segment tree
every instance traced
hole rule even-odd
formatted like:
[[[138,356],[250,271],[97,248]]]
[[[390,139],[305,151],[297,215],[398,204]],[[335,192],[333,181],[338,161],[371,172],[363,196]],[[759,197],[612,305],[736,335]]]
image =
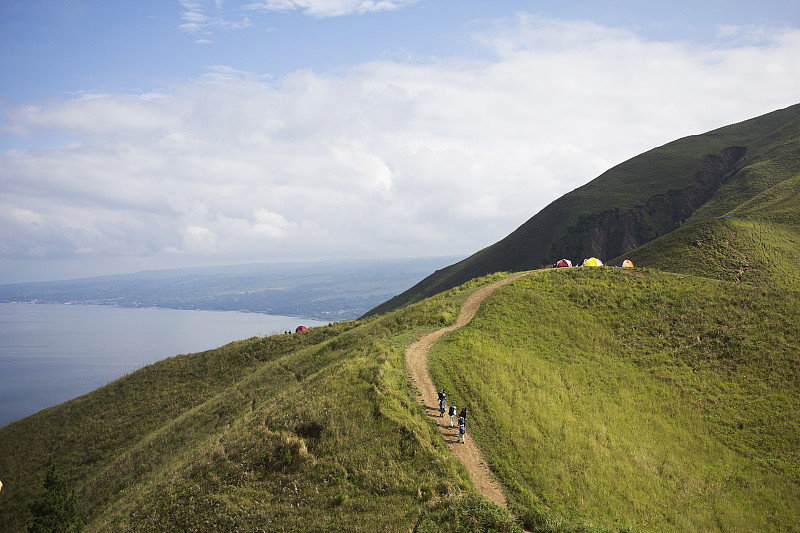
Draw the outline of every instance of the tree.
[[[33,522],[28,528],[29,533],[76,533],[82,531],[84,525],[77,513],[77,499],[74,489],[68,485],[67,481],[56,473],[55,467],[52,463],[46,475],[40,500],[29,503],[29,509],[33,516]]]

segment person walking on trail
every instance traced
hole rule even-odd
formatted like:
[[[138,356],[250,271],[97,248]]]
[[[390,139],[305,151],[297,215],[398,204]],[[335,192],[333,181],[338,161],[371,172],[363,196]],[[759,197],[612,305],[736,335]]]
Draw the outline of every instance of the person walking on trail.
[[[461,443],[465,443],[465,435],[466,431],[465,426],[465,419],[462,415],[459,418],[459,424],[458,426],[460,438]]]
[[[466,420],[467,416],[467,409],[468,408],[464,407],[461,412],[459,416],[464,419],[464,421]]]
[[[444,417],[444,415],[446,404],[446,392],[444,389],[438,393],[439,401],[439,405],[440,417]]]
[[[449,409],[449,413],[450,419],[451,428],[455,426],[455,418],[457,413],[457,409],[455,405],[451,405]]]

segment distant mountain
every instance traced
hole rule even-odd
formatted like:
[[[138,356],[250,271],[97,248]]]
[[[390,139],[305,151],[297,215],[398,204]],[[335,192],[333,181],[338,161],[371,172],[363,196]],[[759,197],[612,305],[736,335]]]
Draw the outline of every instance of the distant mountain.
[[[451,257],[355,260],[305,263],[256,264],[150,271],[132,274],[47,282],[40,282],[0,285],[0,302],[69,303],[115,305],[125,307],[161,307],[177,309],[228,310],[304,317],[333,321],[354,319],[381,302],[405,290],[436,269],[451,263],[457,258]]]
[[[382,313],[420,300],[489,273],[504,271],[524,271],[552,264],[562,258],[569,258],[575,263],[592,256],[605,260],[619,257],[683,226],[725,215],[800,173],[800,104],[697,136],[683,138],[646,152],[612,168],[587,184],[557,199],[505,238],[465,259],[432,274],[410,289],[370,311],[367,315]]]

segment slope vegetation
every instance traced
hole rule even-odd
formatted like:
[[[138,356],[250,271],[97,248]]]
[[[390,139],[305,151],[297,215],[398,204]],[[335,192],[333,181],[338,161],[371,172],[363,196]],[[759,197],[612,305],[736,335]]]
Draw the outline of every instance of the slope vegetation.
[[[49,462],[76,488],[79,511],[89,531],[248,531],[517,531],[522,526],[535,531],[798,531],[800,500],[800,330],[800,298],[797,293],[650,270],[560,269],[540,272],[502,287],[484,301],[473,321],[434,344],[430,364],[436,386],[446,388],[452,403],[469,408],[469,438],[477,443],[504,490],[510,512],[479,496],[407,380],[403,358],[406,348],[429,332],[455,324],[457,312],[470,294],[506,276],[495,274],[378,318],[319,327],[300,334],[253,338],[204,353],[181,355],[141,369],[96,391],[0,429],[0,470],[4,486],[0,501],[0,530],[22,532],[30,518],[27,505],[38,497]]]
[[[800,295],[692,277],[617,269],[561,269],[525,278],[491,295],[470,325],[455,332],[433,348],[431,366],[436,381],[451,392],[452,400],[477,414],[471,431],[506,490],[510,506],[532,530],[571,531],[593,526],[604,530],[674,531],[800,531],[800,357],[796,348],[800,345]]]
[[[563,257],[579,264],[584,258],[595,256],[605,260],[622,255],[678,228],[686,221],[692,222],[724,215],[761,193],[800,173],[800,104],[700,135],[683,138],[649,151],[616,166],[587,184],[561,197],[546,207],[505,238],[462,261],[435,272],[410,289],[373,309],[367,315],[386,312],[441,292],[473,278],[500,271],[524,271],[551,264]]]
[[[717,279],[778,288],[784,287],[791,290],[800,284],[800,173],[768,189],[730,211],[729,215],[689,223],[675,231],[627,254],[636,263],[668,271],[711,277]]]
[[[403,361],[405,346],[425,332],[453,323],[460,305],[477,286],[494,280],[482,280],[404,311],[362,323],[339,323],[297,334],[248,339],[205,353],[180,355],[143,368],[89,394],[0,428],[0,471],[4,485],[0,499],[0,531],[23,531],[31,518],[27,506],[37,498],[50,463],[76,489],[79,512],[89,531],[203,531],[207,530],[332,531],[407,531],[417,526],[420,531],[437,531],[439,521],[465,523],[457,517],[465,513],[501,532],[516,529],[508,513],[478,497],[462,467],[453,458],[406,383]]]

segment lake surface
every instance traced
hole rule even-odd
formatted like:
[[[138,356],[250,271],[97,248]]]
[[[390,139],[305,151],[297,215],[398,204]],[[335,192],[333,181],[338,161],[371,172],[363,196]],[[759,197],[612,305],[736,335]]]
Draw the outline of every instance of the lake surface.
[[[294,330],[298,325],[317,326],[327,323],[294,317],[219,311],[187,311],[164,309],[129,309],[106,306],[80,305],[0,304],[0,427],[43,409],[87,393],[143,366],[178,354],[198,352],[215,348],[236,340]]]

